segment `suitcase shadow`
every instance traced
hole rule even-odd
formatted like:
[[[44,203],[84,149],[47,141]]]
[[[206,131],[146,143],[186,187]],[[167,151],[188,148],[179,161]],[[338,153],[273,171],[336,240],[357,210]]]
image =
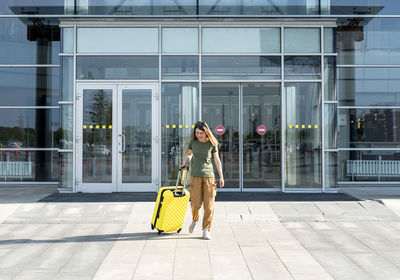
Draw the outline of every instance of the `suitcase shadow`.
[[[122,241],[127,240],[125,241],[140,240],[169,240],[173,239],[176,240],[180,240],[191,239],[189,240],[204,239],[200,236],[196,236],[191,234],[185,234],[173,232],[167,232],[163,233],[159,236],[156,231],[153,232],[147,232],[127,233],[121,234],[117,239],[118,241]]]

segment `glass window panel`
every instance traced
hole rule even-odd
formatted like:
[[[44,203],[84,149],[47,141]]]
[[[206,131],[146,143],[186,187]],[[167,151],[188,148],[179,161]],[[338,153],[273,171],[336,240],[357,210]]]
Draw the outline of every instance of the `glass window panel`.
[[[152,89],[122,89],[122,134],[124,135],[125,147],[126,147],[122,153],[122,183],[152,183],[152,95]]]
[[[338,174],[337,153],[335,152],[325,152],[325,186],[328,188],[337,188]]]
[[[335,53],[336,51],[336,28],[324,28],[324,52],[327,53]]]
[[[43,19],[37,18],[33,19],[27,18],[0,18],[0,64],[59,64],[60,42],[60,29],[58,26],[58,20],[54,19]]]
[[[61,114],[60,143],[60,149],[73,149],[73,106],[72,104],[68,105],[64,104],[60,106]]]
[[[336,101],[336,57],[331,56],[333,57],[324,57],[324,95],[325,101]]]
[[[158,79],[159,74],[158,71],[158,56],[77,56],[77,79],[114,79],[118,80],[127,79],[127,80],[134,79]]]
[[[60,155],[60,160],[61,164],[60,169],[61,173],[60,178],[60,187],[63,188],[73,188],[73,153],[65,152],[59,153]]]
[[[372,182],[395,181],[400,181],[400,176],[399,172],[400,168],[400,151],[376,151],[367,150],[363,151],[340,151],[338,155],[338,182],[357,182],[368,181]]]
[[[359,14],[376,15],[385,15],[400,14],[400,6],[398,1],[390,0],[354,0],[350,1],[346,0],[330,0],[330,8],[331,14],[338,14],[345,15],[354,14],[361,15]]]
[[[193,134],[193,130],[192,126],[198,121],[199,113],[199,96],[197,83],[162,83],[161,106],[161,130],[162,136],[161,147],[162,185],[175,185],[178,169],[186,153],[189,138]]]
[[[202,112],[203,120],[207,122],[210,128],[214,133],[219,142],[219,155],[221,160],[225,183],[224,188],[239,188],[239,116],[239,84],[202,84]],[[224,135],[216,135],[215,130],[218,125],[224,126],[225,130]],[[218,177],[216,170],[214,170],[217,177]]]
[[[202,78],[210,80],[279,80],[281,72],[280,68],[281,58],[279,57],[251,56],[202,56]]]
[[[281,118],[281,98],[280,93],[281,89],[280,84],[243,84],[243,182],[243,188],[281,188],[281,150],[280,146]],[[266,128],[266,132],[257,131],[261,125]]]
[[[162,53],[168,53],[183,54],[187,53],[189,54],[198,53],[198,28],[162,28]]]
[[[73,53],[74,49],[74,29],[72,28],[64,28],[62,29],[63,33],[63,39],[62,37],[63,42],[63,48],[62,52],[65,53]]]
[[[322,165],[321,158],[321,112],[320,83],[285,83],[286,101],[286,150],[285,179],[287,188],[312,187],[316,188],[321,187],[321,169]]]
[[[309,57],[299,56],[298,57],[286,56],[284,60],[285,62],[285,80],[304,80],[321,79],[321,58],[318,56]]]
[[[112,90],[83,90],[83,125],[82,129],[83,133],[82,148],[82,183],[112,183],[112,153],[113,149],[112,136]]]
[[[339,64],[350,64],[364,65],[377,64],[381,65],[390,64],[400,64],[400,18],[344,18],[339,20],[338,19],[337,36],[338,60]]]
[[[68,0],[34,0],[36,1],[28,0],[0,0],[0,14],[6,14],[11,15],[18,14],[16,15],[24,14],[22,15],[32,14],[36,14],[34,15],[41,14],[45,15],[56,14],[64,14],[64,5],[65,1],[70,1]]]
[[[61,100],[64,101],[73,101],[73,88],[74,84],[73,75],[73,57],[62,57],[62,82],[61,80],[62,85]]]
[[[321,51],[320,46],[320,28],[284,28],[284,53],[318,53]]]
[[[339,79],[338,83],[339,87],[339,99],[340,105],[347,106],[400,106],[400,94],[399,90],[400,86],[400,68],[339,68]]]
[[[6,151],[2,150],[0,158],[0,181],[7,182],[58,182],[60,173],[59,164],[59,155],[57,151],[28,151],[24,150],[18,151]]]
[[[17,67],[13,68],[5,67],[0,67],[0,106],[45,106],[58,105],[59,95],[59,67],[36,67],[23,68]]]
[[[104,15],[168,15],[172,16],[183,15],[196,15],[196,0],[164,0],[160,1],[148,0],[143,0],[139,1],[135,0],[123,0],[125,1],[117,0],[77,0],[77,14]]]
[[[0,146],[4,148],[59,148],[60,132],[60,120],[59,109],[0,109]]]
[[[325,104],[324,123],[324,134],[325,148],[330,149],[335,149],[337,146],[337,136],[336,132],[337,122],[337,108],[336,104]]]
[[[158,54],[158,28],[77,28],[77,53],[92,53],[94,54],[99,53],[143,53]]]
[[[202,28],[202,52],[206,54],[233,53],[237,54],[260,53],[280,53],[280,28]]]
[[[245,1],[239,0],[223,0],[219,1],[199,0],[199,11],[201,15],[273,15],[296,15],[319,14],[319,7],[318,0],[285,0],[273,1],[273,5],[270,1],[260,0]]]
[[[199,56],[162,56],[162,79],[167,80],[198,80],[199,62]]]
[[[400,147],[400,130],[398,129],[400,126],[400,109],[370,109],[359,108],[355,109],[339,109],[338,122],[338,148],[387,148]]]

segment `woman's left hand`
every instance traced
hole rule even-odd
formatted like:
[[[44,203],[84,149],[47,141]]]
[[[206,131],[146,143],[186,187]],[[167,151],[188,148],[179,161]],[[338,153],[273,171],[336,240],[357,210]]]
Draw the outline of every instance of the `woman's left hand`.
[[[225,187],[224,186],[224,179],[222,178],[221,177],[219,181],[220,187],[221,188]]]

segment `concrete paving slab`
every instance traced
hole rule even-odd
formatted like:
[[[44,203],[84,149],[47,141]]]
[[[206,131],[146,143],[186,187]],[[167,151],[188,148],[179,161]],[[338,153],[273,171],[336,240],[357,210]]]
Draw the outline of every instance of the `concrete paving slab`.
[[[276,251],[279,257],[294,279],[310,279],[310,277],[314,277],[312,279],[333,279],[325,270],[305,249],[299,250],[284,250],[278,249]]]
[[[359,266],[365,271],[372,276],[373,279],[399,279],[400,269],[398,268],[389,261],[375,253],[346,253],[347,256],[355,263]]]
[[[23,270],[23,271],[17,274],[13,279],[18,280],[53,280],[57,272],[56,271],[52,271],[34,270]]]
[[[364,227],[354,227],[352,228],[343,228],[344,231],[352,236],[367,246],[374,251],[381,250],[399,250],[400,252],[400,247],[385,238],[382,238],[373,231],[369,231]],[[337,225],[340,227],[340,224]]]
[[[173,275],[173,279],[179,278],[183,279],[186,277],[188,278],[209,279],[213,277],[210,260],[208,248],[206,247],[199,247],[195,248],[191,247],[177,247],[175,253],[174,268]],[[203,239],[204,244],[205,243]]]
[[[293,279],[291,275],[274,251],[269,245],[261,247],[241,247],[242,252],[253,279],[268,280],[273,280],[277,279],[282,280],[286,280]]]
[[[54,280],[91,280],[93,278],[92,276],[76,275],[71,274],[67,273],[58,273],[54,278]]]
[[[175,250],[167,252],[163,251],[151,250],[144,250],[142,254],[133,277],[132,279],[172,279],[174,271],[175,255]]]
[[[248,267],[240,249],[238,247],[234,248],[229,248],[231,249],[224,252],[217,250],[216,251],[214,246],[209,246],[210,254],[210,258],[214,279],[252,279],[252,277]]]
[[[310,250],[311,254],[332,277],[337,280],[373,280],[372,276],[368,274],[363,270],[349,258],[346,255],[339,251],[329,250],[331,251],[321,250]]]
[[[136,268],[136,264],[116,263],[105,263],[107,264],[102,264],[100,268],[97,271],[93,278],[93,280],[108,280],[112,279],[119,280],[131,280],[135,272]]]

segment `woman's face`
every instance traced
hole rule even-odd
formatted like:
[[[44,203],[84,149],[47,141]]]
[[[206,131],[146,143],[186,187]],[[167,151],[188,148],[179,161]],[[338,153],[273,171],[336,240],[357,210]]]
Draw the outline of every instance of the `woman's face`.
[[[207,142],[208,140],[207,134],[203,131],[197,128],[196,127],[195,134],[197,139],[201,142]]]

